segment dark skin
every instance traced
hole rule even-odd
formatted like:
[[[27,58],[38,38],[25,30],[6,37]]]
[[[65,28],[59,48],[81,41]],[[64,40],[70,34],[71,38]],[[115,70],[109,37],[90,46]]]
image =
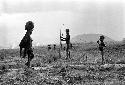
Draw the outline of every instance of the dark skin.
[[[104,41],[104,38],[100,38],[100,40],[102,44],[101,45],[102,50],[104,46],[105,47],[106,47],[103,41]],[[104,62],[104,52],[105,51],[101,50],[102,60],[102,65]],[[96,42],[99,44],[99,41]]]
[[[28,65],[26,66],[30,67],[30,62],[34,57],[34,55],[32,49],[32,40],[30,36],[31,35],[33,30],[27,30],[26,35],[25,33],[26,39],[28,42],[27,41],[27,46],[28,47],[24,48],[24,52],[23,58],[27,57],[26,56],[27,53],[28,56],[28,62],[24,65]],[[20,56],[22,56],[22,50],[23,48],[20,47]]]
[[[27,30],[27,33],[26,34],[28,34],[30,36],[32,33],[33,30]],[[20,48],[20,58],[22,56],[22,50],[23,48]],[[26,55],[23,56],[24,58]],[[24,53],[25,55],[26,53]],[[23,51],[26,52],[26,51]],[[24,50],[26,50],[24,49]]]
[[[34,57],[33,53],[31,51],[27,51],[28,57],[28,62],[26,64],[29,68],[30,66],[30,61],[33,59],[31,57],[33,56]],[[29,36],[31,35],[33,30],[28,30],[27,32]],[[30,43],[30,48],[27,49],[31,50],[30,49],[32,50],[32,43]]]
[[[70,57],[69,47],[70,41],[69,42],[70,38],[69,32],[66,32],[67,35],[65,35],[69,37],[64,38],[64,42],[65,40],[67,45],[66,52],[67,58],[66,58],[67,60],[69,56]]]

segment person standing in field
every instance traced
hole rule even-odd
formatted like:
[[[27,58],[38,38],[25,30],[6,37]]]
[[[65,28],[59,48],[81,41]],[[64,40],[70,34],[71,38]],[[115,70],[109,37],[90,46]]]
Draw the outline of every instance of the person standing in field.
[[[61,41],[66,41],[66,46],[67,44],[66,49],[66,55],[67,55],[66,59],[69,59],[70,57],[70,50],[69,52],[70,46],[70,38],[69,29],[66,29],[66,38],[63,38],[61,35]]]
[[[101,51],[102,59],[102,65],[104,62],[104,47],[106,47],[104,43],[105,36],[104,38],[103,34],[101,37],[100,35],[100,38],[97,42],[99,46],[99,50]]]
[[[69,49],[70,45],[70,40],[69,29],[66,29],[66,43],[67,47],[66,50],[67,54],[67,58],[70,58],[70,53]]]
[[[33,41],[31,37],[32,32],[34,27],[34,23],[32,21],[28,21],[25,26],[26,34],[25,35],[21,41],[19,45],[20,47],[20,58],[22,55],[23,58],[27,57],[25,56],[28,55],[28,60],[26,64],[25,65],[29,67],[30,67],[30,62],[34,57],[32,46],[32,41]],[[22,54],[22,49],[24,49],[23,53],[23,57]]]
[[[56,50],[56,44],[54,44],[54,50]]]
[[[48,45],[48,51],[52,50],[51,49],[51,45]]]

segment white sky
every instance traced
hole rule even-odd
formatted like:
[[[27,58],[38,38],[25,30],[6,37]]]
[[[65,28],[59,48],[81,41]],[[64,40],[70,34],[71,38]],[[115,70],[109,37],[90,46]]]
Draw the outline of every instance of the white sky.
[[[14,44],[19,44],[20,40],[24,36],[25,32],[24,28],[25,24],[28,20],[32,20],[34,22],[35,26],[34,30],[32,35],[34,44],[38,43],[43,44],[54,43],[58,43],[59,41],[59,30],[62,29],[69,28],[70,30],[71,37],[74,37],[75,35],[87,33],[95,33],[104,34],[110,37],[115,40],[123,40],[121,39],[125,37],[125,30],[124,26],[125,20],[124,14],[125,10],[125,1],[123,0],[0,0],[0,37],[1,41],[0,42],[0,46],[4,45],[8,46]],[[65,24],[65,27],[62,26],[62,24]]]

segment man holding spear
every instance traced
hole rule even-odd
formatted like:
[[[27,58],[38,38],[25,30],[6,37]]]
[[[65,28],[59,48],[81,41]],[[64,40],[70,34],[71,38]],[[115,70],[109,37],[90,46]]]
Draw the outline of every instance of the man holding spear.
[[[67,58],[66,59],[70,58],[70,50],[69,52],[70,40],[69,29],[66,29],[66,38],[62,38],[64,37],[60,36],[60,42],[62,41],[66,41],[67,49],[66,47],[66,52]],[[62,45],[61,43],[59,44]]]

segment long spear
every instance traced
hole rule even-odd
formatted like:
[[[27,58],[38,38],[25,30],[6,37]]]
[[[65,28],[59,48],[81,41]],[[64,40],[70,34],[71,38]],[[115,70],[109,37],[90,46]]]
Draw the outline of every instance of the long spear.
[[[62,39],[61,32],[61,28],[60,30],[60,47],[62,50],[62,46],[61,37]]]
[[[60,31],[60,43],[59,52],[59,56],[61,59],[61,51],[62,47],[61,38],[61,28]]]

